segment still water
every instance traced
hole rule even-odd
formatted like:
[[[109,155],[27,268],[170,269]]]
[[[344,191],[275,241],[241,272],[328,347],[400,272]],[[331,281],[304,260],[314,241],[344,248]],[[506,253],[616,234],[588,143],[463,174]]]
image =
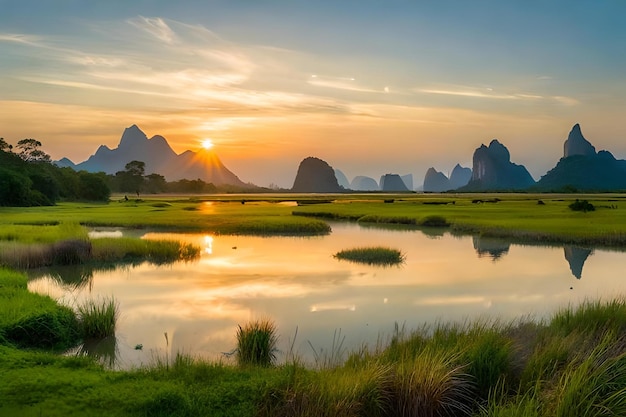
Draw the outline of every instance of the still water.
[[[237,326],[257,318],[271,318],[276,323],[280,336],[280,360],[290,351],[307,361],[342,350],[353,351],[365,345],[372,348],[392,335],[396,324],[410,330],[441,321],[464,321],[468,319],[512,319],[524,316],[540,320],[563,306],[578,304],[585,299],[612,298],[626,293],[626,253],[588,248],[549,246],[523,246],[500,240],[451,235],[440,230],[393,230],[363,227],[348,223],[332,223],[332,235],[320,237],[261,237],[147,233],[145,239],[179,239],[203,247],[202,257],[194,262],[158,266],[147,264],[104,271],[67,269],[33,272],[29,284],[31,290],[50,295],[71,306],[86,298],[114,296],[119,304],[120,316],[115,340],[82,348],[123,369],[148,364],[179,352],[214,359],[230,360],[222,353],[234,350]],[[343,249],[374,245],[387,246],[401,250],[407,257],[400,267],[377,267],[336,260],[332,255]],[[121,231],[103,233],[121,235]]]

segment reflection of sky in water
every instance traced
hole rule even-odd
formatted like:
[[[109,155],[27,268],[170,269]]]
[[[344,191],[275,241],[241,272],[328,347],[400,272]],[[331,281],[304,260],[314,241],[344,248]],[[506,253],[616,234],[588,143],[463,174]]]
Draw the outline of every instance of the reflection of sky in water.
[[[31,281],[30,287],[72,303],[89,296],[114,295],[119,302],[121,314],[117,344],[122,366],[150,362],[155,354],[170,350],[215,357],[234,348],[237,325],[258,317],[272,317],[278,325],[283,351],[287,350],[297,330],[296,352],[307,359],[313,358],[309,342],[318,350],[330,348],[334,332],[339,328],[346,337],[344,346],[355,349],[365,343],[373,347],[379,339],[386,340],[397,323],[411,329],[439,321],[462,321],[468,318],[494,318],[509,319],[529,315],[539,318],[567,304],[577,304],[585,298],[612,297],[625,292],[626,283],[617,273],[626,263],[626,254],[597,250],[587,257],[581,279],[573,277],[562,247],[521,246],[492,241],[478,242],[470,237],[454,237],[448,234],[435,238],[416,231],[387,231],[375,228],[362,228],[354,224],[333,224],[333,234],[323,237],[255,237],[149,233],[144,238],[171,238],[184,240],[205,248],[198,262],[159,266],[144,264],[137,267],[94,273],[90,285],[66,287],[66,292],[51,280],[43,278]],[[335,260],[332,255],[342,249],[380,244],[399,249],[406,254],[406,262],[400,267],[381,268]],[[133,350],[137,343],[144,346],[142,351]],[[168,346],[164,337],[165,331],[169,336]]]

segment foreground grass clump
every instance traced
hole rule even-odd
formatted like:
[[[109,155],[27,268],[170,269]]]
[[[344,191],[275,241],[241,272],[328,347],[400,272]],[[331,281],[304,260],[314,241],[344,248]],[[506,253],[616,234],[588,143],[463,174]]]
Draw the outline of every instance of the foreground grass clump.
[[[24,348],[36,348],[59,349],[70,347],[79,341],[78,323],[73,311],[67,307],[59,305],[49,297],[29,292],[27,288],[27,279],[25,275],[11,270],[0,268],[0,343],[3,343]]]
[[[94,300],[88,300],[76,307],[77,313],[77,317],[79,324],[80,332],[83,339],[100,339],[116,335],[114,334],[119,313],[118,305],[112,296],[111,298],[104,298],[98,301]]]
[[[269,366],[275,363],[276,357],[278,338],[276,325],[271,320],[265,319],[260,319],[248,323],[243,326],[238,326],[236,337],[237,339],[237,359],[239,364],[244,366],[248,365]]]
[[[345,260],[373,265],[389,266],[403,263],[405,259],[404,254],[400,251],[392,248],[382,247],[361,247],[363,248],[358,248],[343,250],[334,254],[334,257],[338,259]]]

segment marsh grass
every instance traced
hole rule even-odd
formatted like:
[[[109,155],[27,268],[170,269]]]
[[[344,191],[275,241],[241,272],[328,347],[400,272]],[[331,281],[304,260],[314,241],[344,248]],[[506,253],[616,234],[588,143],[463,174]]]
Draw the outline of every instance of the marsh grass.
[[[424,349],[416,356],[409,360],[404,360],[397,365],[394,391],[395,397],[395,409],[393,415],[422,417],[449,416],[466,416],[471,414],[472,408],[474,389],[471,376],[465,372],[465,366],[459,364],[456,356],[434,349]]]
[[[400,251],[396,249],[379,246],[377,247],[362,247],[343,250],[333,255],[336,259],[344,260],[372,265],[389,266],[402,264],[405,260],[405,255]]]
[[[103,263],[122,262],[127,261],[146,260],[156,264],[172,262],[180,260],[189,261],[197,258],[200,254],[200,248],[191,244],[170,240],[158,240],[127,238],[100,238],[93,241],[92,259],[96,262]]]
[[[119,308],[117,303],[113,297],[109,298],[106,297],[98,300],[86,300],[84,303],[77,305],[76,310],[80,333],[83,339],[102,339],[115,336],[115,331],[119,313]]]
[[[276,360],[278,338],[276,326],[274,322],[268,319],[260,319],[249,322],[243,326],[239,325],[236,333],[237,345],[237,360],[239,365],[246,366],[250,365],[267,367],[273,365]]]

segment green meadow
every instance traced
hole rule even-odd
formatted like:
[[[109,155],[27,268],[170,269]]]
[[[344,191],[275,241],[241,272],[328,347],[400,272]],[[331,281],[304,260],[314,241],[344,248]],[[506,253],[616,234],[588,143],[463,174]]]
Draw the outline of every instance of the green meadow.
[[[558,195],[498,194],[484,195],[349,194],[324,196],[280,195],[149,198],[105,204],[64,203],[50,207],[0,209],[0,416],[475,416],[626,416],[626,297],[618,295],[612,300],[589,300],[576,308],[564,308],[543,321],[520,318],[511,322],[483,321],[426,324],[415,330],[397,325],[388,341],[345,353],[340,343],[325,357],[307,366],[291,351],[284,363],[275,363],[276,338],[288,338],[269,318],[259,322],[242,323],[232,331],[238,337],[237,359],[210,362],[178,352],[171,357],[155,357],[153,364],[130,370],[110,370],[91,356],[59,354],[87,339],[112,337],[120,313],[114,299],[92,300],[81,306],[62,306],[50,297],[28,292],[25,269],[48,265],[107,265],[148,261],[156,264],[195,258],[200,249],[173,242],[125,238],[88,239],[88,227],[115,227],[230,234],[277,235],[311,235],[331,233],[327,220],[356,221],[369,225],[416,228],[445,227],[452,232],[507,237],[518,241],[580,243],[621,247],[626,246],[626,195]],[[573,211],[568,206],[576,199],[589,200],[595,211]],[[374,248],[376,256],[390,248]]]

